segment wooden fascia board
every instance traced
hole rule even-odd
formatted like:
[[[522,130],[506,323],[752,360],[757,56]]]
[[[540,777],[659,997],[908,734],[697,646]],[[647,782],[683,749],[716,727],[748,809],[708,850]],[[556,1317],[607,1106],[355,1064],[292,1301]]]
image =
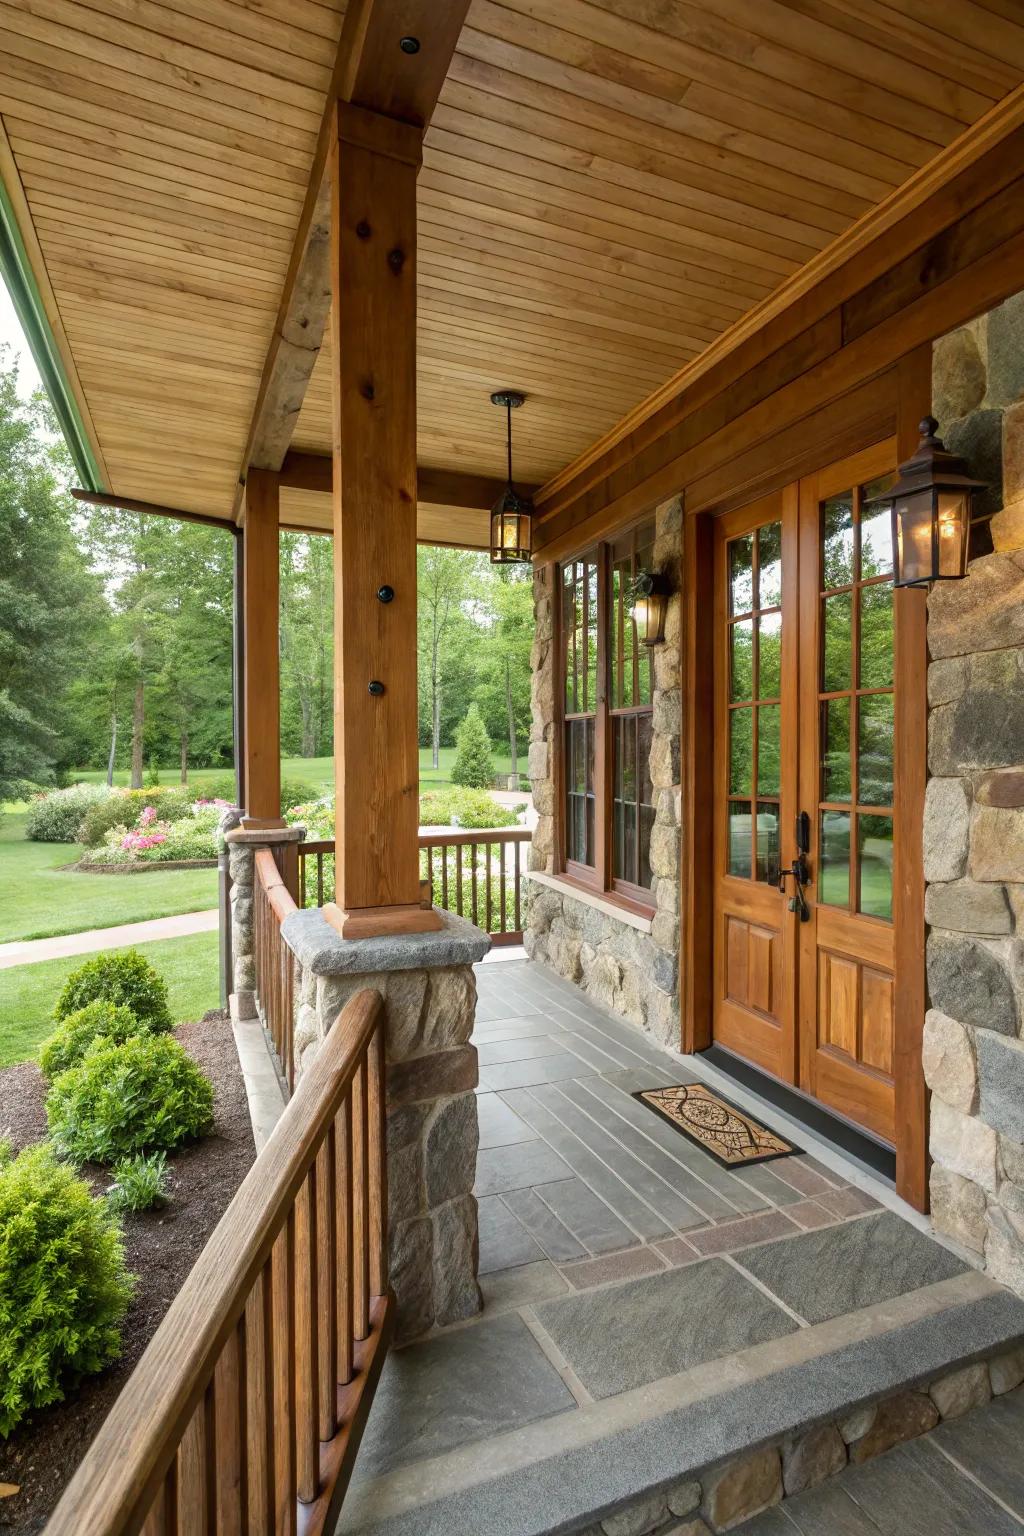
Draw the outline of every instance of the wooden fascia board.
[[[423,128],[428,124],[448,70],[469,6],[469,0],[350,0],[344,20],[311,172],[240,469],[235,511],[237,517],[248,466],[278,470],[288,449],[322,341],[330,307],[330,187],[326,171],[336,130],[335,102],[340,100]],[[398,44],[405,35],[419,39],[419,52],[407,55]]]
[[[545,522],[594,491],[600,496],[603,482],[659,439],[671,433],[690,413],[777,351],[785,341],[839,308],[851,295],[1019,176],[1024,153],[1024,88],[1019,86],[965,133],[764,300],[539,491],[537,501],[541,538]]]

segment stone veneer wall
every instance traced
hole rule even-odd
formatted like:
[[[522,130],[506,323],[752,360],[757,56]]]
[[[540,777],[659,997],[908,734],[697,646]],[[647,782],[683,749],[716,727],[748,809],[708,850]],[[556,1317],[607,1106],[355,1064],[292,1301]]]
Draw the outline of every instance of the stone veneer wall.
[[[525,881],[524,942],[528,953],[664,1043],[678,1044],[678,1000],[681,681],[679,568],[683,509],[677,497],[657,508],[654,567],[671,575],[673,591],[667,606],[665,642],[653,648],[653,732],[650,765],[657,807],[650,852],[656,908],[652,921],[635,925],[549,884]],[[553,751],[557,739],[556,680],[559,668],[554,642],[554,568],[546,565],[535,574],[535,636],[532,657],[532,722],[529,769],[538,821],[529,851],[528,870],[550,876],[554,866],[554,812]]]
[[[967,458],[973,472],[992,486],[984,511],[996,514],[976,529],[967,579],[935,585],[929,600],[929,772],[925,818],[927,960],[930,1007],[925,1023],[924,1070],[931,1091],[932,1213],[935,1226],[980,1255],[993,1278],[1024,1292],[1024,605],[1024,298],[1024,293],[936,344],[933,371],[934,410],[947,445]]]

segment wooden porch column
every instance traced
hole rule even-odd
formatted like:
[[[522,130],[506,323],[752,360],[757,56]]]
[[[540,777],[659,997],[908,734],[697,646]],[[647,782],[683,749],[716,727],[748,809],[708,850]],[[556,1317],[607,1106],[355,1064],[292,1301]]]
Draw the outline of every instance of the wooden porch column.
[[[345,937],[434,930],[442,921],[421,899],[418,844],[418,745],[416,596],[416,179],[421,158],[422,129],[339,101],[331,167],[332,199],[333,499],[335,607],[336,904],[324,913]]]
[[[243,619],[244,777],[244,811],[252,818],[273,819],[280,817],[279,592],[279,485],[277,473],[250,467],[245,480]]]

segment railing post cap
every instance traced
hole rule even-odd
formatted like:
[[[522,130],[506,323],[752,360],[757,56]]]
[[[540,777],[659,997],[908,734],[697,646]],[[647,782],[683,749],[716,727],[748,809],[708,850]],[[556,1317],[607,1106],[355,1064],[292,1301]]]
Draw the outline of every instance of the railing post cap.
[[[280,828],[236,828],[224,834],[224,841],[232,846],[255,847],[266,847],[303,842],[306,835],[306,826],[299,825]]]

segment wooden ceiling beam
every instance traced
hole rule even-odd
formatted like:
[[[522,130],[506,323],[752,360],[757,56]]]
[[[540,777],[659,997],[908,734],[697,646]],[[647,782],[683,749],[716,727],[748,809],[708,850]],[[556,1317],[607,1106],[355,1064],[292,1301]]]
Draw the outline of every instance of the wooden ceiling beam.
[[[417,501],[420,506],[439,506],[489,511],[504,487],[504,482],[487,476],[420,466],[417,471]],[[280,470],[280,483],[282,488],[331,494],[333,457],[326,454],[289,450],[285,455]],[[533,494],[533,487],[520,487],[525,494]]]
[[[322,341],[330,306],[330,189],[326,171],[329,147],[336,122],[334,103],[338,99],[423,128],[428,123],[440,93],[469,7],[469,0],[349,0],[309,182],[297,229],[271,344],[266,357],[239,476],[236,515],[248,466],[278,470],[287,452]],[[401,44],[406,37],[418,40],[418,51],[405,52]]]

